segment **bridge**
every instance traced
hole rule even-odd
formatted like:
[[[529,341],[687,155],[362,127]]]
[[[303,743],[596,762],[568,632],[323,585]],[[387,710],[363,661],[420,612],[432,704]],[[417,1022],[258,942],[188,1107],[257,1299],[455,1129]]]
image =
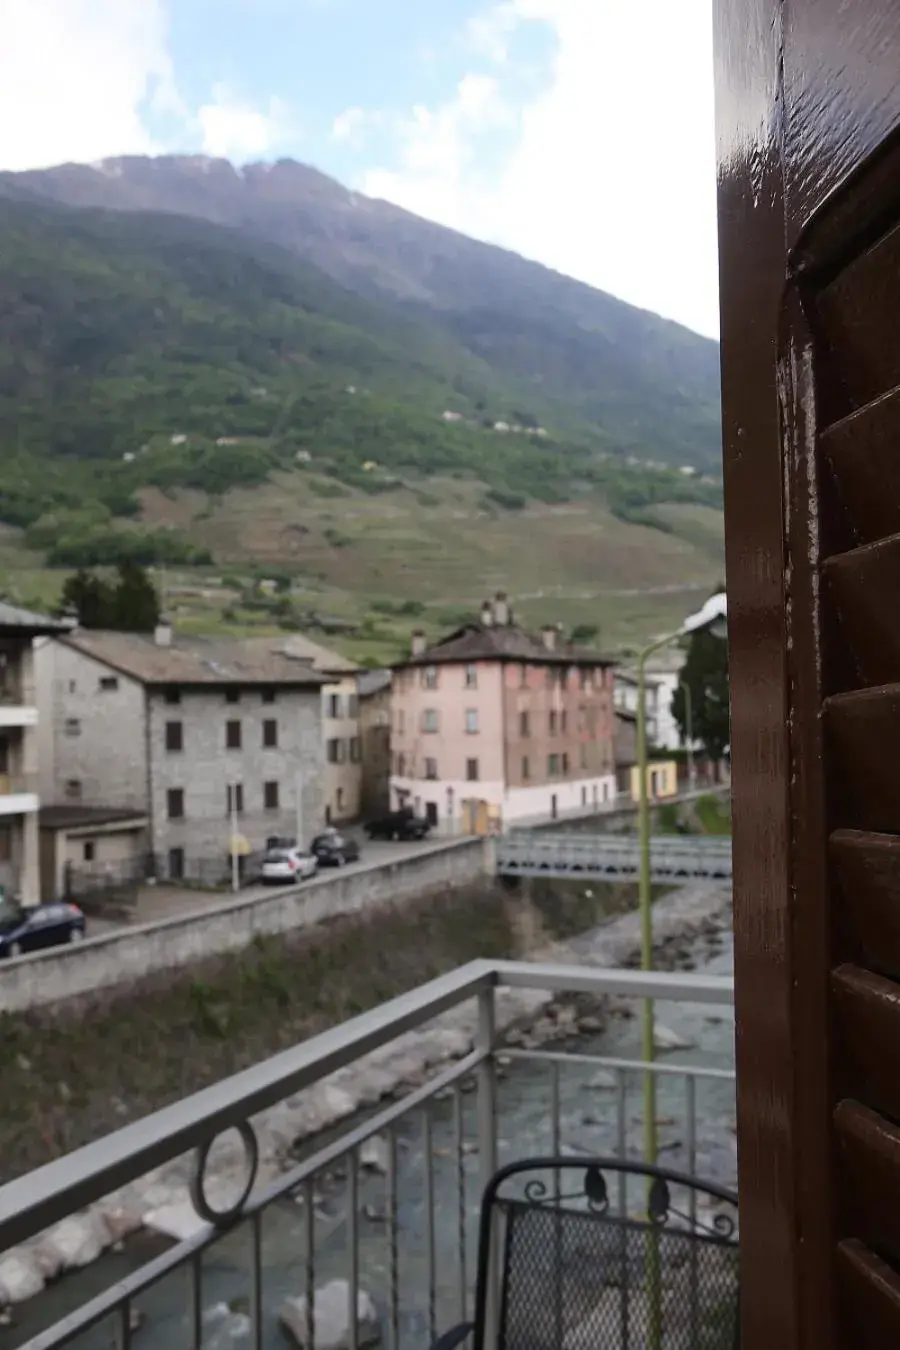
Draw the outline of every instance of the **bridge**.
[[[596,834],[521,830],[498,838],[496,842],[496,873],[503,876],[588,877],[610,881],[633,881],[639,876],[639,844],[637,838]],[[731,838],[718,836],[680,836],[655,835],[651,841],[651,879],[657,883],[697,880],[732,880]]]

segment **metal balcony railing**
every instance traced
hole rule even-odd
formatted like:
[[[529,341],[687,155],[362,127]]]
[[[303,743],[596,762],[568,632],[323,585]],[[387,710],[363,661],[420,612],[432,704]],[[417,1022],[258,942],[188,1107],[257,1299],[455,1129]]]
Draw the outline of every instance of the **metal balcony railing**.
[[[0,1252],[33,1250],[36,1238],[57,1224],[104,1202],[119,1214],[126,1188],[152,1172],[158,1193],[176,1177],[193,1203],[194,1229],[151,1260],[108,1255],[109,1273],[93,1270],[83,1302],[75,1293],[84,1274],[69,1274],[22,1310],[27,1350],[51,1350],[77,1342],[79,1350],[127,1349],[139,1325],[138,1346],[147,1350],[241,1344],[256,1350],[282,1344],[279,1319],[287,1306],[294,1320],[294,1338],[308,1350],[334,1340],[324,1312],[345,1322],[342,1344],[356,1350],[378,1337],[389,1350],[422,1350],[443,1329],[471,1314],[480,1194],[499,1164],[542,1153],[640,1156],[643,1065],[629,1000],[658,999],[658,1017],[694,1031],[686,1039],[708,1042],[714,1022],[723,1034],[717,1050],[671,1052],[649,1067],[657,1076],[657,1108],[665,1165],[708,1178],[713,1154],[734,1155],[728,1129],[733,1108],[731,979],[699,974],[653,974],[562,965],[476,961],[108,1136],[0,1188]],[[554,1045],[520,1029],[538,1016],[575,1036],[575,1007],[564,998],[588,995],[601,1012],[591,1030]],[[329,1106],[344,1121],[283,1155],[298,1118]],[[230,1193],[212,1171],[231,1157]],[[241,1148],[228,1150],[226,1133],[236,1131]],[[281,1166],[273,1165],[273,1139],[280,1139]],[[708,1137],[711,1121],[722,1125],[717,1143]],[[423,1054],[435,1071],[422,1081]],[[396,1082],[406,1078],[408,1090],[398,1097]],[[360,1093],[370,1106],[355,1110]]]
[[[0,797],[14,796],[33,793],[37,791],[37,775],[18,772],[0,773]]]

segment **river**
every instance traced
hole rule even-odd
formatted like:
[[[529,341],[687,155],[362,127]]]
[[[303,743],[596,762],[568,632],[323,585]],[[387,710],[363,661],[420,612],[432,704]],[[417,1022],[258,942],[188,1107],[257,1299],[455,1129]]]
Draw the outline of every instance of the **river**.
[[[419,1350],[428,1343],[428,1305],[425,1257],[425,1160],[420,1115],[398,1125],[397,1211],[398,1215],[399,1350]],[[13,1326],[0,1330],[0,1350],[11,1350],[167,1247],[165,1240],[141,1233],[120,1253],[108,1253],[81,1274],[62,1279],[30,1303],[16,1308]],[[433,1105],[432,1150],[437,1222],[437,1321],[439,1330],[459,1321],[458,1188],[452,1101]],[[276,1317],[285,1297],[304,1294],[306,1258],[304,1210],[290,1199],[267,1209],[263,1222],[262,1269],[263,1345],[269,1350],[286,1345]],[[498,1084],[499,1161],[551,1152],[551,1066],[515,1061]],[[221,1318],[211,1317],[204,1344],[211,1350],[241,1350],[250,1343],[244,1318],[226,1315],[222,1304],[239,1313],[250,1303],[250,1231],[238,1228],[203,1253],[201,1302],[205,1310],[220,1305]],[[560,1134],[563,1153],[611,1153],[615,1150],[618,1115],[615,1093],[596,1085],[597,1067],[575,1063],[559,1072]],[[656,1017],[692,1045],[660,1057],[675,1063],[732,1068],[734,1022],[729,1010],[703,1005],[659,1003]],[[725,1080],[697,1081],[697,1173],[727,1186],[735,1183],[734,1086]],[[132,1335],[136,1350],[181,1350],[189,1344],[189,1274],[182,1268],[137,1298],[143,1324]],[[360,1174],[359,1267],[361,1286],[371,1292],[382,1313],[388,1304],[390,1257],[384,1214],[387,1202],[384,1176]],[[316,1224],[316,1284],[347,1275],[349,1230],[344,1219],[346,1179],[336,1179],[323,1189]],[[685,1167],[685,1080],[662,1075],[658,1091],[661,1164]],[[462,1097],[465,1128],[464,1187],[469,1281],[473,1271],[480,1178],[476,1149],[475,1095]],[[639,1019],[613,1019],[603,1032],[578,1037],[577,1051],[634,1060],[639,1058]],[[732,968],[731,938],[724,934],[712,953],[706,940],[698,940],[692,953],[698,970],[729,975]],[[629,1148],[640,1149],[640,1075],[629,1076],[625,1108]],[[71,1342],[81,1350],[109,1350],[116,1342],[115,1325],[107,1321]],[[579,940],[569,945],[576,962]]]

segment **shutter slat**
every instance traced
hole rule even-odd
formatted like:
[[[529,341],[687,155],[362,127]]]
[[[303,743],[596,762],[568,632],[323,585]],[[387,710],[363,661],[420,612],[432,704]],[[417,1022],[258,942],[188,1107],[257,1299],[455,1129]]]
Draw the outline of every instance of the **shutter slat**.
[[[855,1101],[843,1101],[837,1108],[834,1119],[843,1163],[846,1168],[845,1211],[854,1235],[895,1263],[900,1259],[900,1129]]]
[[[900,1343],[900,1279],[888,1265],[858,1241],[851,1240],[840,1243],[837,1250],[839,1280],[845,1308],[847,1339],[843,1342],[859,1350],[886,1350]]]
[[[836,898],[843,927],[848,939],[857,946],[859,959],[874,971],[888,977],[900,977],[900,836],[849,830],[837,830],[829,838],[829,853],[839,885]]]
[[[882,833],[900,833],[900,683],[834,695],[824,701],[824,718],[827,741],[838,771],[832,776],[834,796],[832,819],[833,827],[861,829]]]
[[[845,1065],[846,1094],[893,1119],[900,1120],[900,984],[856,966],[844,965],[833,971],[831,979],[836,1031]]]
[[[900,626],[897,622],[897,607],[900,594],[900,533],[828,559],[823,569],[843,635],[849,647],[862,685],[875,686],[889,683],[900,678]]]
[[[848,517],[857,543],[864,544],[900,533],[900,394],[900,387],[835,424],[820,437],[820,444],[836,486],[838,497]]]
[[[824,389],[826,423],[863,406],[900,384],[900,343],[884,341],[884,333],[892,331],[900,305],[900,225],[896,227],[844,269],[838,278],[817,295],[815,306],[819,342],[824,345],[823,362],[829,378],[829,387]]]

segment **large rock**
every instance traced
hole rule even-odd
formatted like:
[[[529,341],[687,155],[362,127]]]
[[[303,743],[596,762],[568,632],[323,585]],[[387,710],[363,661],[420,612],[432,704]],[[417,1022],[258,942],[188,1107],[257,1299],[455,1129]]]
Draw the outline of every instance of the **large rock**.
[[[350,1287],[346,1280],[334,1280],[315,1291],[313,1302],[314,1340],[316,1350],[347,1350],[350,1344]],[[307,1301],[305,1296],[287,1298],[279,1311],[279,1321],[301,1350],[308,1350],[307,1331]],[[377,1344],[382,1335],[374,1300],[364,1289],[358,1289],[357,1297],[358,1344],[360,1348]]]
[[[110,1235],[97,1211],[70,1216],[63,1220],[52,1229],[43,1245],[52,1247],[59,1256],[62,1271],[80,1270],[94,1262],[110,1242]]]
[[[36,1260],[14,1251],[0,1259],[0,1301],[4,1304],[16,1304],[25,1302],[43,1291],[45,1282]]]
[[[203,1325],[203,1350],[234,1350],[249,1338],[252,1326],[250,1317],[245,1313],[233,1310],[224,1302],[212,1306],[204,1311],[202,1319]]]
[[[692,1048],[692,1042],[686,1039],[677,1032],[661,1024],[657,1023],[654,1028],[654,1040],[656,1049],[661,1051],[684,1050]]]

